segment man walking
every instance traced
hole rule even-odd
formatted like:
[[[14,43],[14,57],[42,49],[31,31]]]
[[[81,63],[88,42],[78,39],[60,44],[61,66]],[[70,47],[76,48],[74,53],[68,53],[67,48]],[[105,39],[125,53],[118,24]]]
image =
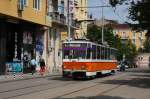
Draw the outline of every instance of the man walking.
[[[32,76],[35,72],[36,65],[37,63],[34,57],[31,59],[31,70]]]

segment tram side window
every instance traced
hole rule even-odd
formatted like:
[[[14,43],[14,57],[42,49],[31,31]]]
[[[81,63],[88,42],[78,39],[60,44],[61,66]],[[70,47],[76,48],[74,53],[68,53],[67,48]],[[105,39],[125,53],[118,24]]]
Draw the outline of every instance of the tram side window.
[[[100,46],[97,46],[97,59],[100,59]]]
[[[111,50],[111,56],[110,56],[112,60],[115,60],[116,58],[116,50],[112,49]]]
[[[111,49],[109,47],[107,51],[108,55],[107,53],[108,58],[106,59],[110,60]]]
[[[104,47],[101,47],[101,59],[105,59],[105,53],[104,55],[105,51]]]
[[[96,59],[96,45],[92,45],[92,59]]]
[[[110,60],[112,60],[113,49],[110,49]]]
[[[104,48],[104,59],[107,59],[107,48]]]
[[[78,51],[78,58],[81,59],[85,59],[86,55],[86,51],[84,50],[80,50],[82,51]],[[75,54],[74,53],[74,55],[75,55]]]
[[[91,53],[91,49],[89,48],[87,48],[87,53],[86,57],[87,55],[86,59],[90,59]]]

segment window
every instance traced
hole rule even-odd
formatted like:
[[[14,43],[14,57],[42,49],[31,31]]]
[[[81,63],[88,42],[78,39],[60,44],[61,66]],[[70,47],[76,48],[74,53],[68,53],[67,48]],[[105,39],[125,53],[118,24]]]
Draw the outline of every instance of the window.
[[[96,59],[96,45],[92,45],[92,59]]]
[[[136,44],[136,40],[134,39],[133,38],[132,42],[135,46]]]
[[[136,36],[136,33],[134,31],[133,33],[133,38],[137,37]]]
[[[101,59],[103,59],[104,61],[105,57],[105,48],[103,47],[101,47]]]
[[[97,59],[100,59],[100,46],[97,46]]]
[[[41,0],[33,0],[33,8],[37,10],[40,10],[41,8]]]
[[[59,8],[59,12],[62,14],[64,14],[64,1],[61,1]]]
[[[126,37],[126,32],[122,32],[122,38],[125,39]]]
[[[24,0],[24,5],[27,6],[28,6],[28,0]]]
[[[140,40],[140,46],[144,45],[143,44],[143,40],[141,38]]]
[[[63,58],[66,59],[86,59],[86,46],[87,48],[86,44],[81,44],[75,43],[77,44],[72,43],[70,44],[64,44],[63,47]]]

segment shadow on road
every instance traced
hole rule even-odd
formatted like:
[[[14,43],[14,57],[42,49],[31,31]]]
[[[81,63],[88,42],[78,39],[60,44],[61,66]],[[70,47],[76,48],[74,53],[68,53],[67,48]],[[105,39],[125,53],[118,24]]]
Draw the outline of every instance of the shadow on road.
[[[89,81],[86,79],[76,79],[68,78],[64,78],[60,76],[60,77],[47,78],[49,79],[47,80],[52,80],[65,81]]]
[[[100,96],[96,96],[86,97],[82,97],[68,98],[54,98],[57,99],[128,99],[126,98],[121,97],[111,96],[102,95]],[[130,99],[134,99],[132,98],[127,98]]]
[[[150,73],[150,68],[137,68],[133,69],[127,69],[126,72],[139,73]]]
[[[135,73],[133,71],[133,74],[130,74],[129,78],[128,76],[128,79],[121,78],[121,80],[119,79],[118,81],[118,79],[103,81],[105,82],[99,82],[105,84],[121,85],[125,85],[133,87],[144,88],[150,88],[150,75],[149,70],[145,70],[147,71],[143,71],[142,70],[143,74],[139,71]],[[126,73],[128,73],[127,71]]]

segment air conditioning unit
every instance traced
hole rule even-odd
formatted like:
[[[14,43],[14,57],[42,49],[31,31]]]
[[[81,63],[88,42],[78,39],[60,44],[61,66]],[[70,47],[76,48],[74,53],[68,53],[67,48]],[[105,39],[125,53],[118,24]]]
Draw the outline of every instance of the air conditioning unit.
[[[18,9],[19,11],[23,11],[25,6],[24,4],[24,0],[18,0]]]

